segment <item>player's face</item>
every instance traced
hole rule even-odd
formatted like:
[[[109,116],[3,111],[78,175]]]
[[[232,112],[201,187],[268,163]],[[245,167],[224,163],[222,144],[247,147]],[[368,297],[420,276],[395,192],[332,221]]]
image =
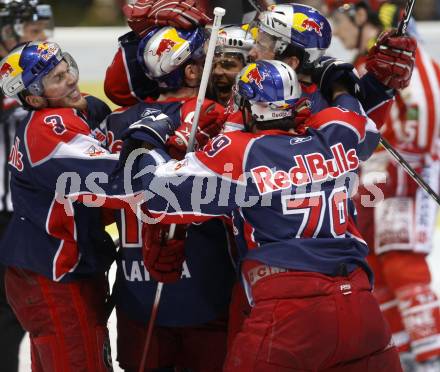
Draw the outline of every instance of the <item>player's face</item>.
[[[47,99],[49,107],[84,108],[85,100],[80,93],[78,85],[78,74],[71,68],[67,62],[63,60],[48,74],[43,78],[44,96]]]
[[[229,53],[224,54],[216,55],[213,61],[212,82],[218,101],[222,104],[226,105],[230,97],[231,93],[232,86],[234,85],[236,76],[241,70],[244,66],[242,60],[239,56]]]
[[[353,49],[357,48],[357,42],[358,38],[359,30],[347,15],[343,13],[336,12],[333,18],[333,27],[334,35],[340,38],[342,42],[347,49]]]
[[[217,87],[226,87],[230,88],[235,82],[235,78],[244,66],[240,57],[229,54],[223,54],[215,57],[213,61],[213,84]]]
[[[270,35],[260,30],[257,35],[256,42],[254,46],[251,50],[249,54],[249,59],[252,61],[266,59],[270,60],[275,59],[275,46],[276,40]]]
[[[46,41],[50,35],[48,35],[49,24],[48,21],[40,20],[41,21],[31,22],[25,23],[23,26],[22,35],[20,38],[20,42],[39,41]]]

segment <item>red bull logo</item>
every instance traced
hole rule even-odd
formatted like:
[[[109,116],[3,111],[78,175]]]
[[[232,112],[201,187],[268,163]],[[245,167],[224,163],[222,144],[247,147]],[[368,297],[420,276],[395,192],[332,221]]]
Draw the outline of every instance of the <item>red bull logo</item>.
[[[156,50],[151,52],[153,55],[158,57],[159,60],[163,54],[166,53],[170,52],[173,47],[177,44],[177,42],[170,39],[162,39],[159,44],[159,45]]]
[[[39,43],[37,47],[37,52],[39,53],[43,53],[43,52],[48,50],[49,48],[48,43]]]
[[[1,66],[0,71],[0,79],[2,79],[9,76],[14,71],[12,67],[9,63],[6,62]]]
[[[49,43],[45,42],[46,43],[39,43],[37,47],[37,51],[44,60],[48,61],[52,56],[56,55],[57,51],[58,51],[58,47],[57,45],[53,43]]]
[[[248,72],[246,76],[250,83],[254,82],[260,89],[263,89],[262,84],[268,74],[264,72],[264,73],[261,74],[257,67],[256,67],[248,71]]]
[[[301,27],[308,31],[313,31],[322,37],[322,34],[323,22],[319,23],[314,20],[310,18],[306,18],[308,19],[304,19],[301,24]]]
[[[222,46],[226,44],[227,38],[228,33],[224,30],[220,30],[218,34],[217,45]]]

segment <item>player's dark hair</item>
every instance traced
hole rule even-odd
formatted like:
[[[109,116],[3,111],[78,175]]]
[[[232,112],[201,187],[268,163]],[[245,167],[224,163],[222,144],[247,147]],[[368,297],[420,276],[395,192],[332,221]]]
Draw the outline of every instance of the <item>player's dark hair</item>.
[[[31,96],[32,94],[27,90],[23,90],[25,91],[19,92],[17,96],[20,102],[25,110],[35,110],[35,107],[32,106],[27,103],[26,98],[27,96]]]
[[[288,131],[291,129],[295,129],[296,125],[293,116],[289,116],[284,118],[266,121],[257,121],[253,118],[253,124],[257,129],[262,130],[267,130],[276,129]]]
[[[305,56],[305,50],[302,48],[291,44],[290,43],[282,53],[278,53],[275,55],[275,59],[282,61],[286,58],[292,57],[296,57],[299,61],[299,65],[297,69],[298,72],[303,72],[302,69],[303,63]]]

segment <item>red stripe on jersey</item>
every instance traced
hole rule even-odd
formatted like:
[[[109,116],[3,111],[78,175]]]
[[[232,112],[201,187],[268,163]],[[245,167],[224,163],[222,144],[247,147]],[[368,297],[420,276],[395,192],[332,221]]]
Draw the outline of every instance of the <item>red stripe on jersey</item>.
[[[366,243],[364,239],[358,229],[354,221],[352,216],[349,216],[348,220],[347,229],[347,233],[351,235],[353,237],[360,241],[366,245]],[[371,249],[374,247],[370,247]]]
[[[75,110],[69,108],[63,108],[55,110],[51,108],[35,111],[27,125],[25,132],[25,143],[29,159],[32,165],[41,162],[51,155],[60,144],[69,142],[79,134],[90,135],[90,129],[84,120],[77,116]],[[35,142],[34,138],[40,138]]]
[[[428,127],[425,150],[430,151],[433,139],[431,135],[435,129],[434,127],[436,123],[435,120],[435,104],[431,85],[426,68],[425,68],[419,48],[417,48],[416,53],[416,67],[419,71],[420,76],[426,100],[427,106],[427,123]]]
[[[433,65],[437,80],[438,80],[438,81],[440,85],[440,65],[434,61],[432,61],[432,65]]]
[[[219,216],[208,215],[198,214],[192,214],[188,213],[182,214],[165,214],[162,212],[157,212],[149,210],[148,214],[152,219],[156,219],[160,222],[166,224],[182,224],[202,222],[206,221],[214,217],[221,217]]]
[[[243,234],[244,232],[244,237],[246,241],[248,249],[252,249],[258,247],[258,245],[255,240],[254,238],[254,234],[255,230],[253,226],[242,217],[243,219],[244,224],[243,229],[244,229]]]
[[[54,200],[48,215],[46,223],[46,227],[47,233],[51,236],[61,240],[60,245],[54,259],[53,266],[53,280],[58,281],[67,273],[73,269],[77,264],[79,260],[79,253],[75,236],[76,234],[75,230],[76,230],[72,206],[67,202],[61,203],[56,200]]]
[[[338,125],[342,125],[346,127],[351,128],[358,136],[360,141],[364,140],[365,135],[366,121],[368,120],[363,116],[351,111],[344,110],[338,107],[331,107],[325,109],[310,117],[310,118],[306,123],[306,125],[315,129],[321,129],[328,125],[334,124]]]
[[[368,117],[372,120],[373,120],[376,125],[379,131],[386,122],[388,117],[389,117],[391,108],[394,102],[394,99],[390,99],[373,108],[368,112]]]
[[[230,178],[236,181],[246,181],[242,179],[244,170],[243,169],[244,156],[246,155],[246,149],[253,139],[257,138],[262,135],[242,132],[228,132],[230,133],[220,135],[211,140],[204,148],[203,151],[196,152],[196,158],[204,165],[215,173],[224,177]]]

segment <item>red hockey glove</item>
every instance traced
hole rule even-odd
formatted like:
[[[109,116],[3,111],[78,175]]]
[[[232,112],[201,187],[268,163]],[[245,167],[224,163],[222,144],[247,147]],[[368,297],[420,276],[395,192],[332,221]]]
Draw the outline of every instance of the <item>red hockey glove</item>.
[[[203,11],[197,9],[198,5],[196,0],[136,0],[134,4],[128,4],[123,7],[123,11],[127,19],[128,24],[131,29],[141,36],[145,35],[152,26],[170,26],[187,30],[206,25],[212,21]]]
[[[219,134],[223,127],[226,119],[225,108],[222,106],[211,100],[205,99],[201,111],[195,139],[195,150],[202,149],[209,140]],[[167,146],[168,152],[173,159],[181,160],[185,155],[191,130],[194,114],[196,99],[185,102],[181,109],[181,112],[183,123],[167,141]]]
[[[166,234],[169,229],[169,225],[156,224],[152,225],[144,224],[142,229],[143,241],[143,259],[145,268],[149,271],[150,275],[157,281],[165,283],[171,283],[180,279],[182,272],[182,266],[185,259],[184,248],[184,239],[176,239],[166,240]]]
[[[295,126],[295,131],[298,132],[303,132],[305,128],[304,127],[305,124],[307,120],[311,115],[311,103],[308,97],[303,97],[298,100],[298,101],[295,106],[295,114],[294,118]]]
[[[370,49],[366,63],[366,69],[385,85],[390,88],[397,89],[401,89],[405,88],[409,85],[415,63],[415,54],[417,47],[417,41],[413,38],[409,36],[396,36],[396,30],[392,30],[384,32],[380,35],[374,47]]]

